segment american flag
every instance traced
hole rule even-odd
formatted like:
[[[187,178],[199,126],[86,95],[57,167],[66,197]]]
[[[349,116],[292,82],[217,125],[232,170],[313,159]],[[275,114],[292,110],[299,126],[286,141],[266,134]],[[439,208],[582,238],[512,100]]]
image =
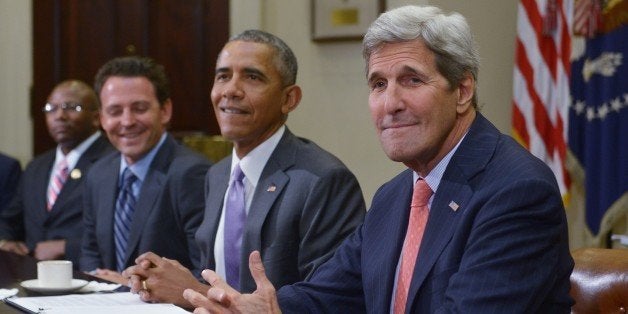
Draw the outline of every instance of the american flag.
[[[574,24],[573,28],[574,34],[592,38],[595,34],[601,23],[601,5],[600,0],[577,0],[574,11]]]
[[[566,198],[570,183],[570,178],[565,166],[567,150],[567,128],[570,99],[570,61],[573,0],[521,0],[518,4],[518,13],[516,47],[513,89],[513,109],[512,120],[514,137],[531,152],[550,166],[557,179],[562,195]]]
[[[601,17],[595,10],[590,12],[588,20],[593,19],[599,23],[594,30],[585,32],[586,37],[574,37],[575,44],[572,59],[571,95],[572,100],[569,121],[569,148],[584,171],[584,178],[586,214],[586,225],[592,234],[603,238],[614,229],[614,225],[621,221],[625,222],[628,215],[628,26],[628,0],[606,1]]]

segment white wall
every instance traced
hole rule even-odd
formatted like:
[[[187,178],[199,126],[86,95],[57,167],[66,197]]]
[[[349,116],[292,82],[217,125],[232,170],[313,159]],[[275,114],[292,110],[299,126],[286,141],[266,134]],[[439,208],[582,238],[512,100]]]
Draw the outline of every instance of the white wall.
[[[328,43],[315,43],[310,40],[310,0],[231,0],[231,33],[237,33],[248,28],[259,28],[273,33],[284,39],[293,49],[298,58],[300,67],[298,82],[303,87],[304,97],[298,109],[289,118],[288,125],[297,134],[311,139],[343,160],[358,177],[368,203],[377,188],[405,167],[387,159],[381,149],[369,117],[367,105],[367,90],[364,78],[364,68],[359,41]],[[482,61],[479,80],[479,94],[483,112],[503,132],[510,133],[510,117],[516,12],[516,0],[476,0],[472,1],[440,0],[427,1],[413,0],[388,0],[389,8],[405,4],[420,4],[429,2],[445,9],[458,11],[467,17],[478,42]],[[19,158],[24,164],[32,158],[32,128],[29,112],[29,89],[32,81],[31,46],[31,1],[21,0],[0,0],[0,150]]]
[[[0,0],[0,151],[19,159],[24,166],[32,157],[32,124],[29,113],[29,91],[32,79],[31,45],[32,41],[31,28],[31,1],[13,0]]]
[[[287,124],[296,134],[311,139],[343,160],[356,175],[362,187],[368,204],[377,188],[405,167],[389,160],[381,149],[369,116],[367,102],[368,93],[364,76],[364,65],[361,55],[361,45],[359,41],[327,43],[316,43],[310,40],[310,0],[231,0],[231,33],[237,33],[248,28],[259,28],[278,35],[294,50],[300,65],[298,82],[303,89],[303,99],[298,109],[292,113]],[[464,1],[449,0],[429,1],[387,0],[389,8],[407,4],[424,4],[428,2],[441,7],[447,11],[454,10],[466,16],[476,36],[482,59],[479,82],[479,95],[483,113],[503,132],[510,133],[510,111],[512,92],[512,69],[514,53],[516,0],[486,0]]]

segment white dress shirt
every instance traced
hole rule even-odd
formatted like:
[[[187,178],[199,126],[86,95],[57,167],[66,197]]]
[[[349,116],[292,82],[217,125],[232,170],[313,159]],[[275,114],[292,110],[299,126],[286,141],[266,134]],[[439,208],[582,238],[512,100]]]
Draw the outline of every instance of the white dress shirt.
[[[262,172],[272,153],[278,144],[285,131],[285,126],[281,126],[271,137],[256,147],[243,158],[239,159],[234,149],[232,154],[231,171],[232,174],[235,167],[239,162],[241,169],[245,176],[243,181],[245,192],[245,209],[248,216],[254,192],[262,173]],[[214,245],[214,255],[216,267],[215,272],[223,278],[226,278],[225,268],[224,239],[224,226],[226,198],[230,188],[228,188],[223,199],[223,205]],[[234,178],[230,178],[229,187],[231,186],[231,182]]]

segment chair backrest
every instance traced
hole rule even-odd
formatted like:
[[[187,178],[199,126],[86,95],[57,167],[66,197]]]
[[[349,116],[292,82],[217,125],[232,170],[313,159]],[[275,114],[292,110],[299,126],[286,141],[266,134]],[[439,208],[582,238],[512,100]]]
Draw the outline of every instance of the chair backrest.
[[[575,305],[572,308],[572,313],[627,313],[628,309],[628,249],[612,249],[586,248],[577,250],[571,253],[575,262],[575,266],[571,278],[571,289],[570,294],[575,301]]]
[[[227,156],[231,154],[233,145],[232,142],[226,140],[220,136],[198,135],[186,135],[181,137],[181,142],[185,145],[205,155],[210,160],[215,163]]]

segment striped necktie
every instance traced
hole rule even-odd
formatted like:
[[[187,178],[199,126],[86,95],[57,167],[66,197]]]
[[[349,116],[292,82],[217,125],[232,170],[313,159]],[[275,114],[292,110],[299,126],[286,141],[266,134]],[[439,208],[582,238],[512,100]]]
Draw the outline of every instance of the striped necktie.
[[[414,186],[408,226],[402,250],[401,262],[397,279],[397,283],[396,292],[394,298],[394,313],[396,314],[405,312],[410,285],[414,271],[421,242],[429,214],[428,203],[429,199],[433,192],[424,179],[419,179]]]
[[[127,250],[127,246],[130,233],[130,229],[136,202],[136,197],[133,192],[132,185],[138,179],[129,168],[126,168],[123,173],[123,180],[118,195],[114,217],[114,237],[116,253],[116,262],[117,270],[120,271],[124,270],[125,266],[125,261]]]
[[[52,179],[49,185],[47,195],[47,210],[51,211],[63,186],[67,179],[69,170],[68,165],[66,159],[63,159],[55,168]]]

